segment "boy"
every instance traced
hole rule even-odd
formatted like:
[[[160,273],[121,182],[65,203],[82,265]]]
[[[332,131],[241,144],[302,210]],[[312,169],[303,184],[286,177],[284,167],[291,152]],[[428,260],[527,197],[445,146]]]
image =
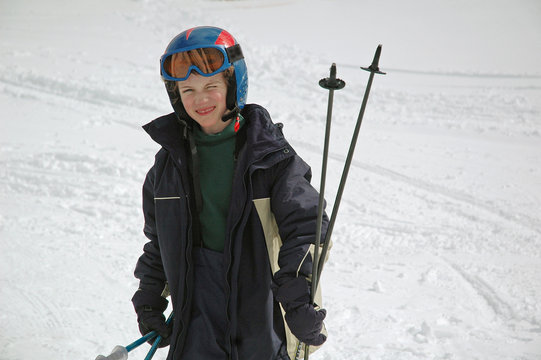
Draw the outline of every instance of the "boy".
[[[174,112],[159,118],[143,127],[161,147],[146,178],[143,188],[144,233],[150,239],[136,265],[135,274],[141,283],[132,300],[138,316],[139,329],[143,335],[154,329],[164,337],[163,346],[171,344],[167,360],[234,359],[291,359],[295,350],[295,341],[286,339],[291,333],[304,343],[317,346],[327,339],[322,332],[325,310],[311,304],[309,283],[312,267],[310,246],[315,240],[318,194],[310,185],[311,169],[294,151],[283,136],[280,125],[273,124],[267,111],[258,105],[246,105],[248,78],[244,58],[238,42],[226,31],[215,27],[196,27],[183,32],[172,40],[161,59],[161,72]],[[163,313],[169,303],[163,295],[170,294],[175,319],[170,327],[166,325]],[[327,221],[325,216],[323,227],[324,238]]]

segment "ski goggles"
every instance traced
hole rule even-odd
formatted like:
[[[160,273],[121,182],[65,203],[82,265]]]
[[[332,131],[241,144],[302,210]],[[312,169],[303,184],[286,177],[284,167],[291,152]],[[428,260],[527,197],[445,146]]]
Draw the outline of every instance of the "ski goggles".
[[[192,49],[187,49],[164,54],[160,59],[161,65],[161,71],[162,77],[166,80],[179,81],[183,81],[187,79],[193,70],[197,71],[201,76],[212,76],[225,70],[231,66],[236,61],[244,58],[239,43],[227,48],[218,45]]]

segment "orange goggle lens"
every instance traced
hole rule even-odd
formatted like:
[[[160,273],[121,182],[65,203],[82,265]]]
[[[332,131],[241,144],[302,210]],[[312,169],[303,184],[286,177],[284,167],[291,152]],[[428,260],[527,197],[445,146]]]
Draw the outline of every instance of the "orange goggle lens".
[[[193,68],[202,74],[209,75],[221,71],[226,59],[224,54],[219,48],[199,48],[172,54],[166,57],[163,62],[163,70],[168,76],[177,79],[186,79]]]

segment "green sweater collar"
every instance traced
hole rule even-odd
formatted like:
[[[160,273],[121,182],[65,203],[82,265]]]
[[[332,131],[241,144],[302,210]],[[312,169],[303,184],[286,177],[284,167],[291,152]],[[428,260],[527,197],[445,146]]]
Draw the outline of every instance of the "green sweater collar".
[[[208,144],[208,145],[220,143],[229,139],[236,135],[235,129],[235,124],[236,120],[233,120],[222,132],[215,134],[207,134],[202,131],[199,127],[196,127],[194,134],[195,138],[197,144]],[[239,113],[239,126],[240,124],[239,130],[244,124],[245,120]]]

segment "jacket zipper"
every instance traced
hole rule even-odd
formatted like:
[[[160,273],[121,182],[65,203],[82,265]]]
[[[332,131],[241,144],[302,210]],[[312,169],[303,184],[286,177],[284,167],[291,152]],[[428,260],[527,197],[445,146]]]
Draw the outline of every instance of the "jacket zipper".
[[[186,334],[187,328],[183,320],[187,310],[189,313],[189,304],[191,304],[193,287],[192,286],[191,281],[193,281],[193,276],[190,276],[191,269],[192,249],[193,240],[192,235],[192,216],[190,204],[190,199],[187,193],[185,196],[187,204],[187,209],[189,218],[187,230],[187,243],[185,256],[186,264],[186,274],[188,281],[184,280],[185,286],[185,294],[182,305],[180,313],[180,320],[182,328],[177,337],[177,341],[176,346],[178,346],[180,340]],[[192,315],[188,313],[188,316]]]
[[[188,217],[187,226],[187,241],[185,257],[186,263],[186,275],[188,276],[191,270],[191,253],[193,241],[192,236],[192,221],[193,217],[192,214],[190,197],[186,191],[186,187],[182,177],[181,166],[173,158],[173,162],[179,174],[179,179],[184,189],[184,196],[186,200],[186,205]],[[174,358],[181,339],[185,334],[187,329],[184,320],[185,313],[189,303],[191,302],[192,290],[193,290],[189,282],[184,281],[185,285],[185,293],[179,313],[175,313],[175,317],[178,316],[181,329],[178,334],[176,339],[175,346],[171,353]]]
[[[226,319],[230,325],[231,321],[229,310],[231,293],[231,286],[229,280],[229,274],[231,269],[232,261],[232,250],[233,236],[234,230],[238,225],[244,212],[243,210],[236,219],[233,225],[230,230],[229,234],[228,253],[228,263],[226,271],[226,288],[227,292],[226,313]],[[257,159],[251,162],[246,168],[243,174],[242,179],[242,184],[243,194],[247,195],[246,175],[248,174],[250,168],[255,164],[261,161],[266,157],[270,155],[281,151],[285,153],[289,153],[288,145],[280,148],[273,151],[268,152],[264,154]],[[233,347],[232,333],[230,330],[229,335],[229,347],[231,351],[229,352],[228,359],[231,360],[233,355],[231,355]],[[276,163],[273,163],[272,165],[261,167],[262,169],[269,168]],[[234,167],[236,172],[237,163],[237,159],[235,157],[235,163]],[[284,161],[287,158],[285,158],[279,161]],[[249,176],[251,179],[251,172]]]
[[[233,230],[240,219],[237,219],[234,226],[231,229],[229,235],[229,240],[227,245],[228,259],[227,268],[225,274],[225,278],[226,304],[225,308],[226,318],[228,326],[227,327],[229,334],[229,340],[228,338],[229,345],[228,360],[232,359],[233,344],[232,340],[231,323],[230,311],[229,311],[231,292],[231,287],[229,279],[229,275],[231,267],[232,259],[232,238]],[[237,170],[238,159],[238,155],[236,152],[234,159],[234,167],[233,174],[235,174]],[[245,192],[245,187],[243,187],[243,191]],[[244,186],[244,180],[243,183]]]

